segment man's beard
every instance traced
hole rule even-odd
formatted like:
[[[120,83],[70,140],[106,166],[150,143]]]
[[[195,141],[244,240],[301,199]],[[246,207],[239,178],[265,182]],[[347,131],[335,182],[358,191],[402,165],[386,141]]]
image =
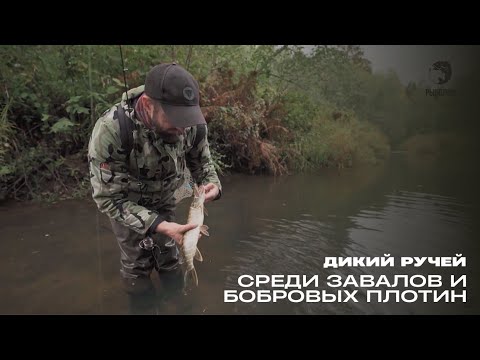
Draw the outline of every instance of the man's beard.
[[[156,129],[156,132],[157,134],[164,142],[169,143],[175,143],[179,141],[181,135],[158,129]]]

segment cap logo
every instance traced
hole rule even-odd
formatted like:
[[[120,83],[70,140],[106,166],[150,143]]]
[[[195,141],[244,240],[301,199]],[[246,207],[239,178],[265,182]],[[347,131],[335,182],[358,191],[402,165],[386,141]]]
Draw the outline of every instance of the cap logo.
[[[185,87],[183,90],[183,94],[185,98],[186,99],[190,101],[194,99],[194,92],[192,88],[190,87]]]

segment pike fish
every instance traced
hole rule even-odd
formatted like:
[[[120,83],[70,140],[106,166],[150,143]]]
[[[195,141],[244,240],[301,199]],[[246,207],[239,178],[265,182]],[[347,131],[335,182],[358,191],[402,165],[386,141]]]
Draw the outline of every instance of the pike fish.
[[[209,236],[208,230],[208,226],[204,225],[204,216],[206,212],[204,204],[205,198],[205,191],[203,186],[198,187],[195,183],[194,186],[193,199],[189,209],[188,218],[188,223],[193,223],[198,225],[197,227],[186,232],[183,237],[183,241],[180,250],[185,268],[184,279],[184,285],[187,286],[187,281],[190,277],[197,287],[198,285],[198,277],[194,265],[194,259],[201,262],[203,261],[203,257],[198,249],[197,244],[201,234]]]

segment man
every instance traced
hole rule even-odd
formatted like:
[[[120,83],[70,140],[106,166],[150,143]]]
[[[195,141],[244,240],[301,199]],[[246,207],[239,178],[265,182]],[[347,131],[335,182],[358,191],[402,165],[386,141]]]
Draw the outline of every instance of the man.
[[[183,182],[187,165],[195,182],[205,187],[207,203],[221,197],[221,184],[215,171],[209,149],[206,122],[199,105],[199,87],[192,75],[178,64],[168,63],[155,66],[147,73],[145,84],[123,94],[119,109],[116,104],[99,118],[91,135],[88,151],[90,174],[94,200],[100,211],[109,217],[120,249],[120,273],[126,292],[132,295],[152,292],[154,288],[150,278],[153,269],[157,270],[161,279],[169,274],[180,275],[179,256],[178,248],[185,232],[197,226],[196,224],[179,224],[175,222],[175,191]],[[127,152],[122,144],[119,118],[124,115],[135,125],[132,150]],[[143,240],[149,237],[154,241],[153,249]]]

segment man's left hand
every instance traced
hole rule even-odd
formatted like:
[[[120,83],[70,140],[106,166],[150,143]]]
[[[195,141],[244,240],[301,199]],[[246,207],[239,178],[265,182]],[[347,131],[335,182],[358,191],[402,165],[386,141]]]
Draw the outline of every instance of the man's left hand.
[[[219,189],[218,186],[212,183],[207,183],[209,184],[204,185],[205,193],[205,203],[213,200],[217,197],[219,193]]]

